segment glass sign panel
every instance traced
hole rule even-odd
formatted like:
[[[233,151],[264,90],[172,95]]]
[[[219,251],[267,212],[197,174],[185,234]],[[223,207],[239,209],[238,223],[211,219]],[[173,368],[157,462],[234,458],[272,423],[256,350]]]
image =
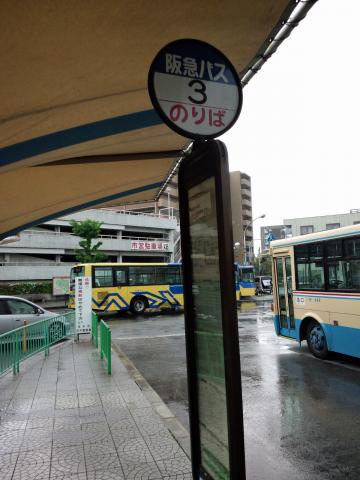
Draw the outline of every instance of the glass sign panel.
[[[217,217],[215,181],[212,177],[189,189],[188,198],[189,203],[191,255],[193,267],[193,276],[194,328],[196,352],[197,378],[200,437],[201,467],[213,478],[217,480],[226,480],[230,479],[229,468],[229,458],[227,416],[222,318]]]

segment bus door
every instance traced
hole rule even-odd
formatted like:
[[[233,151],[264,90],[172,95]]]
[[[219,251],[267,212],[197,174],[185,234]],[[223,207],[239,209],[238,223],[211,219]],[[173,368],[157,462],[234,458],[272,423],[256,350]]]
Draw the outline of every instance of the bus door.
[[[291,256],[286,256],[284,257],[276,257],[275,261],[277,284],[277,295],[280,329],[280,335],[295,337],[295,322],[293,304],[292,285]]]

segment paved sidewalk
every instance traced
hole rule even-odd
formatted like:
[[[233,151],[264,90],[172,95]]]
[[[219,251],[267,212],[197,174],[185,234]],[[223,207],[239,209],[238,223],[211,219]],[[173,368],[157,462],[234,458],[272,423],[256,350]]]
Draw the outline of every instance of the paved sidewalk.
[[[165,412],[161,417],[166,418],[166,407],[159,402],[156,409],[156,393],[142,390],[131,376],[114,351],[113,353],[112,376],[107,376],[105,364],[99,359],[97,351],[85,339],[79,343],[69,341],[51,349],[50,356],[45,359],[43,353],[21,363],[19,376],[8,374],[0,379],[0,480],[34,480],[55,479],[60,480],[145,479],[188,480],[192,479],[190,461],[159,415],[156,410]]]

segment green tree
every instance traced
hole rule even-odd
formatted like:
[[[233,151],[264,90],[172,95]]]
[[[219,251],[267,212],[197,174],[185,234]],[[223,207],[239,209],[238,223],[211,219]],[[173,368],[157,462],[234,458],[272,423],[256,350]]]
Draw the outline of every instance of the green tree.
[[[75,251],[77,260],[81,263],[95,263],[104,261],[107,259],[107,255],[98,251],[102,244],[102,242],[100,241],[92,245],[92,241],[97,239],[100,235],[102,223],[88,219],[80,222],[71,219],[70,223],[74,234],[83,239],[79,241],[79,246],[80,248]]]
[[[264,255],[258,255],[255,259],[254,263],[255,269],[255,274],[259,276],[271,276],[272,274],[272,264],[270,255],[266,255],[262,254]]]

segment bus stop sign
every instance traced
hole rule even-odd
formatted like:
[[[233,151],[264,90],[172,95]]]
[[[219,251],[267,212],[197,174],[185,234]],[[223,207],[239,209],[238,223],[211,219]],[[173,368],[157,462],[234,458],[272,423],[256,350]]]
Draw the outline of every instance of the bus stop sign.
[[[167,125],[181,135],[194,139],[211,139],[219,136],[232,127],[240,114],[242,103],[242,92],[241,85],[237,72],[225,55],[214,47],[202,41],[191,39],[173,41],[161,49],[153,61],[149,70],[148,83],[150,97],[155,109]]]

